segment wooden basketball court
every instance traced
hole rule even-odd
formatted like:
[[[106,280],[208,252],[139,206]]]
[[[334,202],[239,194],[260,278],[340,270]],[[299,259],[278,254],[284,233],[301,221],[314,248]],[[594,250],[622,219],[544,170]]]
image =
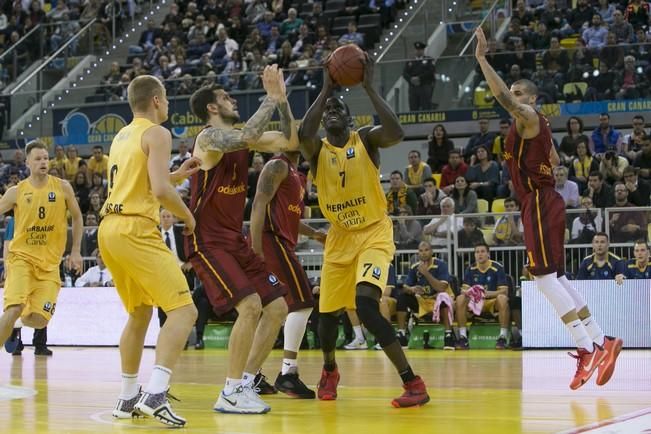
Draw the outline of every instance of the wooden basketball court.
[[[456,433],[501,433],[607,432],[638,433],[651,428],[651,351],[623,351],[612,382],[601,389],[592,383],[573,393],[567,388],[576,364],[562,351],[529,351],[521,352],[482,350],[463,352],[408,350],[415,372],[423,376],[429,388],[431,402],[425,407],[399,410],[390,407],[390,400],[401,392],[399,378],[383,354],[377,351],[339,351],[338,360],[342,377],[338,402],[323,402],[292,399],[280,394],[266,398],[273,409],[266,415],[222,415],[211,410],[225,377],[226,350],[185,351],[174,373],[172,393],[183,401],[174,405],[175,409],[188,420],[186,431],[193,433],[274,433],[345,434]],[[115,421],[110,414],[119,390],[119,356],[117,348],[55,348],[52,358],[34,357],[31,347],[24,350],[22,358],[0,353],[0,433],[148,433],[171,429],[151,420]],[[319,351],[303,351],[299,357],[302,377],[307,384],[316,384],[320,373],[321,356]],[[275,350],[265,366],[265,372],[272,382],[278,371],[282,353]],[[145,350],[140,382],[146,382],[153,359],[153,350]]]

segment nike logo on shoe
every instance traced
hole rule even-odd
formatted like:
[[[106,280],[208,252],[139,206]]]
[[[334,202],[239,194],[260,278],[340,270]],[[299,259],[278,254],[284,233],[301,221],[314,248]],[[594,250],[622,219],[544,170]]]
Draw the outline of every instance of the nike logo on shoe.
[[[237,400],[232,400],[228,399],[225,395],[222,395],[223,399],[228,403],[233,406],[237,406]]]
[[[587,372],[589,372],[591,369],[595,359],[597,351],[593,351],[592,354],[592,356],[589,364],[585,365],[583,369]]]
[[[290,366],[292,365],[289,363],[283,362],[283,365]]]

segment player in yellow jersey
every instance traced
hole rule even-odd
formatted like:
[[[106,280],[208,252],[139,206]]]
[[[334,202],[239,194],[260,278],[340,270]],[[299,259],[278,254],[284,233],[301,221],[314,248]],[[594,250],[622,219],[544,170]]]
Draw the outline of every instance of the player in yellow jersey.
[[[119,295],[129,315],[120,342],[122,374],[122,387],[113,416],[119,418],[130,418],[135,414],[145,414],[171,426],[182,427],[187,421],[174,413],[167,398],[171,370],[183,348],[197,315],[186,280],[171,250],[167,248],[157,227],[159,223],[159,210],[162,205],[185,223],[184,234],[191,234],[196,221],[171,184],[199,170],[199,160],[195,158],[186,161],[177,172],[170,174],[168,168],[172,144],[170,131],[160,125],[168,118],[168,102],[165,89],[159,80],[152,76],[139,76],[130,83],[127,91],[129,104],[133,114],[132,122],[120,130],[113,140],[109,156],[108,196],[102,210],[103,219],[99,226],[98,241],[101,254],[112,275]],[[149,382],[143,391],[137,382],[137,378],[146,332],[151,319],[153,306],[160,306],[167,315],[167,320],[160,332],[156,348],[156,361]]]
[[[14,237],[10,245],[7,261],[7,276],[4,289],[4,312],[0,318],[0,342],[4,342],[11,333],[15,323],[20,316],[24,325],[37,329],[44,328],[52,317],[55,311],[57,298],[61,284],[59,268],[66,244],[68,226],[67,215],[68,209],[72,217],[72,248],[69,261],[72,268],[80,272],[82,262],[80,251],[83,228],[82,215],[73,190],[68,181],[48,175],[49,156],[46,145],[37,140],[27,143],[26,152],[30,176],[13,187],[9,188],[0,200],[0,215],[13,209],[15,214],[15,226]]]
[[[367,55],[362,85],[379,117],[380,125],[351,130],[351,118],[347,106],[339,99],[331,95],[334,85],[326,67],[323,72],[324,82],[320,93],[306,114],[299,132],[300,150],[309,162],[318,192],[320,209],[332,225],[326,240],[321,280],[319,332],[324,358],[324,365],[318,391],[319,400],[336,400],[339,375],[335,361],[335,348],[338,331],[339,315],[346,309],[356,309],[360,320],[374,336],[398,371],[403,381],[405,393],[391,402],[394,407],[404,407],[421,405],[429,401],[424,382],[412,370],[390,324],[380,313],[379,302],[387,281],[388,270],[395,251],[392,223],[386,213],[387,207],[384,192],[380,184],[380,149],[396,145],[403,137],[403,131],[396,115],[372,86],[373,62]],[[321,122],[325,128],[326,136],[323,140],[317,134]]]

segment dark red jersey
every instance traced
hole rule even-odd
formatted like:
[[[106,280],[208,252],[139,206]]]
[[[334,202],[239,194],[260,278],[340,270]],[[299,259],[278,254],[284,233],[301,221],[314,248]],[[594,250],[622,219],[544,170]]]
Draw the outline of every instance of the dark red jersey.
[[[196,220],[196,227],[193,236],[186,237],[186,250],[189,256],[199,250],[219,248],[227,250],[233,248],[240,248],[243,242],[242,229],[247,189],[248,171],[248,149],[225,153],[219,163],[208,171],[201,170],[191,177],[190,184],[191,197],[190,208]]]
[[[269,232],[285,240],[293,252],[297,242],[300,220],[303,212],[304,204],[303,200],[305,188],[305,184],[296,167],[286,156],[283,155],[272,158],[284,161],[288,164],[288,174],[279,187],[274,197],[267,207],[265,219],[265,226],[264,231]]]
[[[519,136],[515,123],[512,124],[506,140],[503,158],[506,161],[516,195],[521,200],[528,194],[537,189],[548,187],[553,189],[555,184],[550,159],[550,152],[553,145],[549,123],[543,115],[538,112],[540,133],[535,138],[524,139]]]

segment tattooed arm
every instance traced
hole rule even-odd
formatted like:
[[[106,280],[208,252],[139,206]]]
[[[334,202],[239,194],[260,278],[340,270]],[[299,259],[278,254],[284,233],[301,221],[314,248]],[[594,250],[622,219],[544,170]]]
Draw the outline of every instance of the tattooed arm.
[[[298,150],[298,138],[296,122],[294,119],[293,114],[285,97],[279,101],[277,106],[280,118],[280,127],[281,131],[271,131],[265,132],[251,148],[257,151],[269,153],[290,151],[294,151]]]
[[[517,101],[503,81],[489,63],[485,56],[487,49],[487,43],[482,29],[478,28],[475,34],[477,39],[476,57],[486,80],[493,94],[503,108],[511,114],[516,120],[518,124],[522,129],[537,128],[538,116],[534,108],[527,104],[523,104]]]
[[[265,258],[262,247],[262,235],[264,227],[265,217],[267,206],[273,198],[282,181],[288,176],[288,167],[287,163],[279,159],[275,159],[266,164],[260,174],[257,186],[256,194],[253,201],[251,215],[251,224],[250,231],[252,244],[252,248],[261,258]]]

